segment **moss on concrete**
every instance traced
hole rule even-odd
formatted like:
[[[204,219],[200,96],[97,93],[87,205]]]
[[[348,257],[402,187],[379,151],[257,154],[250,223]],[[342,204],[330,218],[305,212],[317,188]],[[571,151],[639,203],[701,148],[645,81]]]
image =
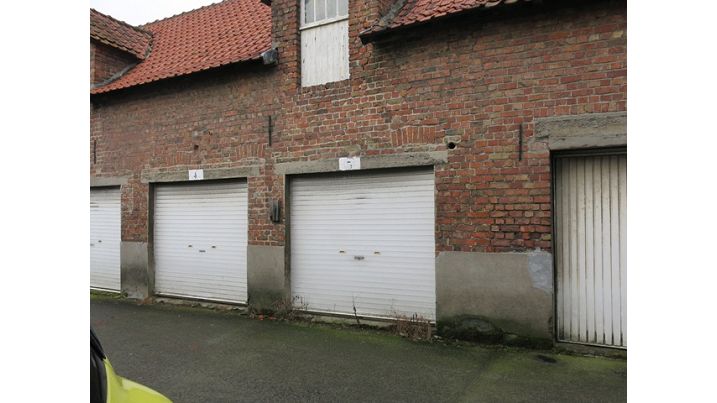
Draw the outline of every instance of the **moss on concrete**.
[[[504,332],[500,326],[496,324],[496,321],[481,316],[469,315],[461,315],[442,319],[437,322],[437,331],[440,336],[445,338],[490,344],[503,344],[509,346],[544,349],[553,347],[553,342],[549,339],[521,335]]]
[[[437,331],[440,336],[448,338],[462,340],[486,343],[499,343],[503,338],[503,331],[499,328],[495,326],[486,318],[480,316],[468,315],[461,315],[443,319],[437,321]]]
[[[93,299],[121,299],[126,298],[121,293],[109,292],[97,290],[90,290],[90,298]]]
[[[289,308],[286,306],[286,296],[283,292],[274,290],[266,289],[262,290],[256,289],[250,292],[249,297],[248,305],[250,313],[259,314],[271,314],[279,310],[285,310]]]

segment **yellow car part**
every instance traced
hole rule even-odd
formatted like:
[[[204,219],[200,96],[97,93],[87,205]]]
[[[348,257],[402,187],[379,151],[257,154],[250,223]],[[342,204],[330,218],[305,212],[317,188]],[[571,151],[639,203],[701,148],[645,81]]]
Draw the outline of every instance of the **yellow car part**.
[[[106,371],[107,393],[107,403],[171,403],[170,400],[161,394],[147,387],[127,379],[123,378],[115,373],[108,359],[106,357],[103,361]]]

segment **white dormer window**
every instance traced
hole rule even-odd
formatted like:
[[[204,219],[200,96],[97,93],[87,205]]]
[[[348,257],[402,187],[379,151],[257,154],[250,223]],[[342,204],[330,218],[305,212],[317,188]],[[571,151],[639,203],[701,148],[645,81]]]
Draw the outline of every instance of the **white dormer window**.
[[[348,79],[349,75],[348,22],[348,0],[301,0],[301,74],[302,86],[311,86]]]

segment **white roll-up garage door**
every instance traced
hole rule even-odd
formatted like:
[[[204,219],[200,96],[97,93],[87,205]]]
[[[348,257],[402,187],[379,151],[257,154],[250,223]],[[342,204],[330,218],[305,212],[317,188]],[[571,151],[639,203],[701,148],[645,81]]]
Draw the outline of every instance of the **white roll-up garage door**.
[[[155,194],[154,227],[155,289],[157,294],[233,302],[247,302],[247,271],[246,267],[247,235],[247,186],[245,181],[157,185]]]
[[[620,347],[627,347],[626,270],[626,195],[627,191],[626,154],[618,155],[566,157],[556,159],[555,207],[556,227],[556,259],[558,338],[564,341]]]
[[[121,219],[120,188],[97,188],[90,190],[90,284],[92,288],[119,291],[121,287],[120,278],[120,259]]]
[[[430,320],[435,320],[435,253],[434,175],[431,169],[416,171],[376,172],[360,172],[295,178],[291,181],[290,196],[291,287],[294,301],[312,311],[353,314],[368,316],[390,317],[399,314],[410,316],[416,314]]]

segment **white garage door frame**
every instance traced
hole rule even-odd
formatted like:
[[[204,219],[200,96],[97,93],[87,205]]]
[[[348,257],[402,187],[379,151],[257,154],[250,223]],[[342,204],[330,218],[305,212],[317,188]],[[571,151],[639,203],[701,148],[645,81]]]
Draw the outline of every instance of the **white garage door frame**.
[[[104,291],[121,292],[120,244],[121,240],[121,187],[90,187],[90,196],[90,288]]]
[[[621,349],[627,349],[626,312],[626,196],[627,192],[626,169],[627,151],[625,147],[555,152],[552,156],[552,207],[554,266],[554,290],[555,337],[558,342]],[[608,193],[601,190],[612,184]],[[569,176],[558,176],[569,171]]]
[[[290,289],[294,304],[305,311],[332,315],[387,319],[400,315],[412,316],[413,312],[435,323],[436,301],[435,268],[435,176],[434,166],[370,170],[300,175],[292,175],[287,182],[287,235]],[[358,288],[347,291],[348,284],[357,287],[371,283],[370,274],[366,277],[365,272],[383,273],[386,269],[382,284],[373,284],[374,289]],[[335,291],[339,294],[334,302],[316,301],[325,297],[319,289]],[[354,198],[361,201],[362,207],[355,206],[345,195],[365,186]],[[323,238],[306,243],[306,235],[318,235]],[[366,214],[380,206],[385,215]],[[371,227],[376,222],[387,229],[375,232]],[[340,267],[341,273],[328,273],[329,267]],[[389,295],[393,295],[390,309],[385,309]],[[307,290],[315,287],[313,294],[307,297]],[[307,268],[317,262],[322,268]],[[406,233],[407,228],[414,228],[415,234]],[[415,269],[415,278],[406,274]],[[351,214],[361,220],[351,222]],[[317,278],[327,283],[318,285]],[[390,288],[389,292],[379,290],[386,287]],[[307,233],[300,240],[299,233]],[[307,256],[307,252],[321,255]],[[309,250],[317,247],[324,250]],[[379,185],[371,188],[365,185]]]
[[[152,266],[154,274],[154,295],[196,300],[202,300],[243,305],[247,302],[248,187],[246,178],[216,180],[157,183],[152,184]]]

